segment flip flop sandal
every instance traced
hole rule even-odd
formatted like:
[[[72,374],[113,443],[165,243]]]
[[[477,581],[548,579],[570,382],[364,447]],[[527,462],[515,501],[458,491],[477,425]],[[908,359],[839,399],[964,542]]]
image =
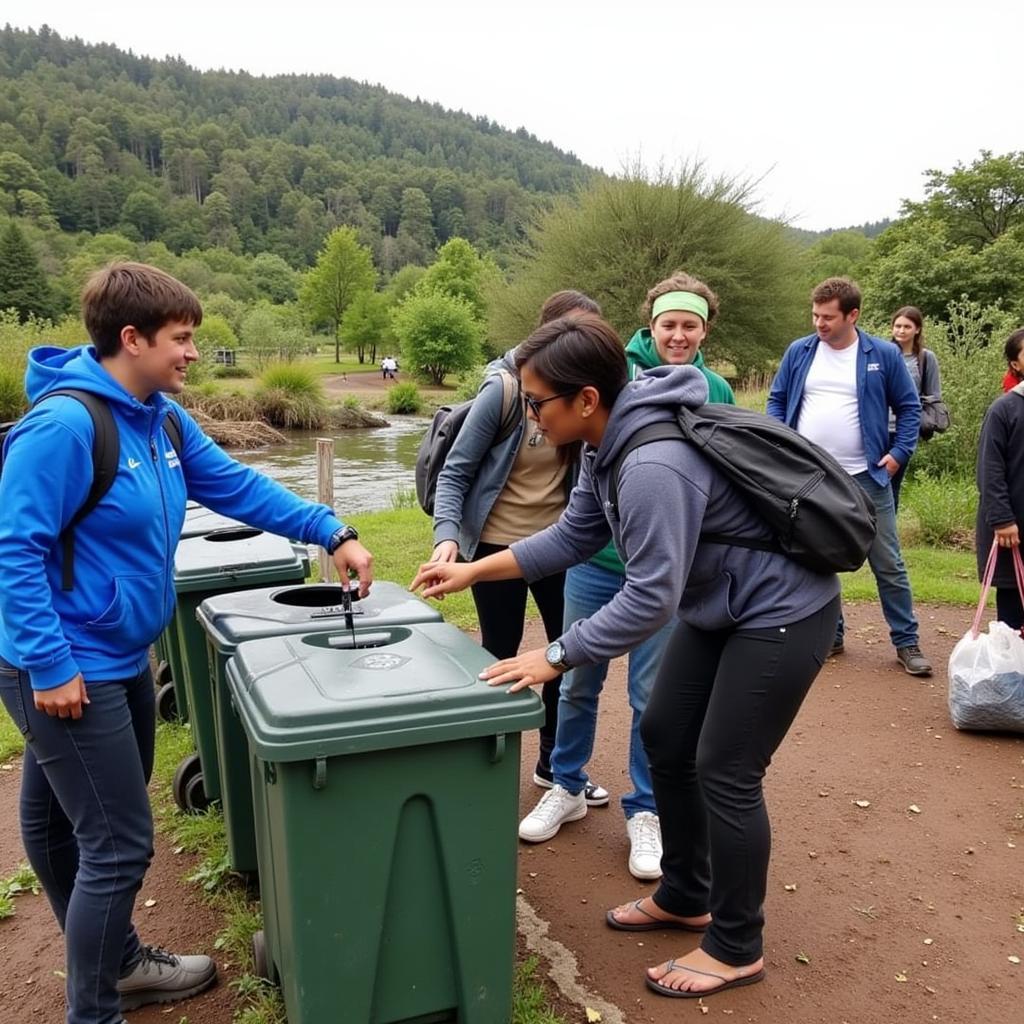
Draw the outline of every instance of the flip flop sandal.
[[[641,923],[624,923],[615,918],[613,909],[606,912],[606,923],[613,929],[630,932],[638,932],[668,930],[678,930],[693,933],[703,933],[708,925],[692,925],[674,920],[661,920],[640,907],[643,897],[632,904],[633,908],[651,920]]]
[[[648,988],[660,995],[672,998],[701,998],[714,995],[727,989],[749,985],[762,981],[766,975],[763,968],[753,974],[729,979],[713,972],[702,971],[685,965],[679,964],[674,959],[668,961],[669,973],[675,970],[680,970],[718,979],[723,983],[713,989],[700,991],[694,990],[678,990],[662,985],[659,980],[652,979],[649,975],[645,975],[645,981]]]

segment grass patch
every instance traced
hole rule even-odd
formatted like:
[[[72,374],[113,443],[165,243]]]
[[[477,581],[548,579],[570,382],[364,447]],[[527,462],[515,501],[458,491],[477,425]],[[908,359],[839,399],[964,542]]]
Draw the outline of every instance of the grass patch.
[[[976,606],[980,594],[974,552],[920,547],[904,547],[903,555],[911,582],[915,603],[938,603],[971,607]],[[874,577],[866,564],[855,573],[840,575],[844,600],[878,602]]]
[[[20,755],[24,748],[24,739],[21,733],[7,714],[5,708],[0,704],[0,763],[6,762],[11,758]]]
[[[511,1024],[563,1024],[563,1018],[555,1014],[548,1005],[546,992],[543,983],[537,976],[539,963],[537,957],[531,956],[517,965],[514,979]]]
[[[42,891],[35,873],[29,865],[23,862],[18,867],[9,877],[0,880],[0,920],[8,918],[14,915],[15,909],[14,897],[28,893],[37,895]]]

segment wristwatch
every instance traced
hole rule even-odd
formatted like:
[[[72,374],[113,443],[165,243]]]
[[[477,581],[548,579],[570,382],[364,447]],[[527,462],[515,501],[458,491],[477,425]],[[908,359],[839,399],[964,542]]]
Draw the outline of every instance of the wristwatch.
[[[358,533],[355,528],[350,525],[345,525],[334,532],[331,537],[328,543],[327,548],[328,553],[333,555],[337,548],[348,541],[358,539]]]
[[[560,672],[564,672],[570,670],[572,666],[566,661],[566,653],[564,645],[561,641],[556,640],[547,647],[545,653],[545,657],[548,664]]]

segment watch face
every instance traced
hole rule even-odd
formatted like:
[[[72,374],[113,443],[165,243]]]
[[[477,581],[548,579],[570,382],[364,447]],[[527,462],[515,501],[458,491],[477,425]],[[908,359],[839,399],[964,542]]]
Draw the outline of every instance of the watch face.
[[[561,664],[565,656],[564,645],[559,641],[555,641],[550,644],[546,650],[546,659],[549,664],[556,667]]]

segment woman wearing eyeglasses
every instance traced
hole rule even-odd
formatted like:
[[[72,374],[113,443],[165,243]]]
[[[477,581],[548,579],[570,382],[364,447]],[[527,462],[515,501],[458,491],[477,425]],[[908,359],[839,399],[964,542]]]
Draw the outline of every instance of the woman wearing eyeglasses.
[[[492,365],[438,476],[434,510],[434,561],[478,560],[507,549],[509,545],[554,523],[565,508],[578,444],[551,445],[532,419],[528,419],[515,375],[513,350]],[[565,573],[560,571],[527,583],[520,579],[478,583],[472,589],[484,647],[499,659],[515,656],[523,636],[528,591],[533,595],[549,640],[562,633]],[[559,681],[551,681],[542,691],[546,720],[540,731],[539,755],[533,781],[544,789],[554,785],[550,764],[558,717]],[[540,324],[573,313],[601,313],[598,304],[578,291],[561,291],[547,298],[540,313]],[[507,437],[501,437],[509,400],[523,404],[519,424]],[[608,803],[609,794],[600,786],[588,785],[587,798],[593,805]]]
[[[588,560],[612,538],[625,563],[625,586],[595,614],[576,623],[548,646],[494,664],[482,674],[492,685],[512,683],[512,689],[546,683],[567,670],[616,657],[645,641],[674,617],[679,619],[666,647],[640,729],[650,765],[664,845],[661,882],[655,892],[610,910],[605,919],[612,929],[633,932],[673,929],[703,934],[698,947],[646,970],[645,984],[660,995],[681,998],[703,997],[764,978],[763,912],[771,839],[762,790],[763,776],[830,650],[839,611],[838,577],[812,572],[778,552],[739,545],[772,541],[773,534],[731,483],[693,446],[680,439],[658,440],[628,452],[620,467],[617,504],[610,505],[611,471],[630,438],[644,425],[675,419],[679,406],[696,407],[707,401],[708,385],[698,368],[658,366],[627,386],[626,358],[614,330],[597,316],[583,315],[542,326],[518,348],[516,357],[524,393],[535,401],[537,427],[552,444],[584,443],[579,482],[557,523],[495,555],[469,564],[426,563],[411,584],[431,598],[487,581],[543,577]],[[736,545],[701,540],[707,533],[736,537]]]
[[[551,761],[555,784],[520,823],[518,836],[526,842],[549,842],[564,824],[582,818],[587,812],[585,793],[590,781],[586,770],[595,746],[599,700],[609,671],[607,659],[588,665],[580,665],[564,675],[561,686],[558,731]],[[709,402],[736,404],[730,384],[704,364],[701,348],[719,311],[718,297],[705,282],[680,270],[650,289],[642,310],[649,327],[637,331],[626,347],[627,373],[632,380],[655,366],[695,365],[708,383]],[[662,841],[649,768],[640,735],[640,718],[646,706],[673,623],[667,625],[630,651],[627,670],[627,695],[632,715],[627,765],[632,789],[621,798],[628,842],[627,870],[637,879],[654,880],[661,876]],[[586,563],[570,567],[566,575],[564,628],[597,612],[625,586],[625,568],[611,542]]]

